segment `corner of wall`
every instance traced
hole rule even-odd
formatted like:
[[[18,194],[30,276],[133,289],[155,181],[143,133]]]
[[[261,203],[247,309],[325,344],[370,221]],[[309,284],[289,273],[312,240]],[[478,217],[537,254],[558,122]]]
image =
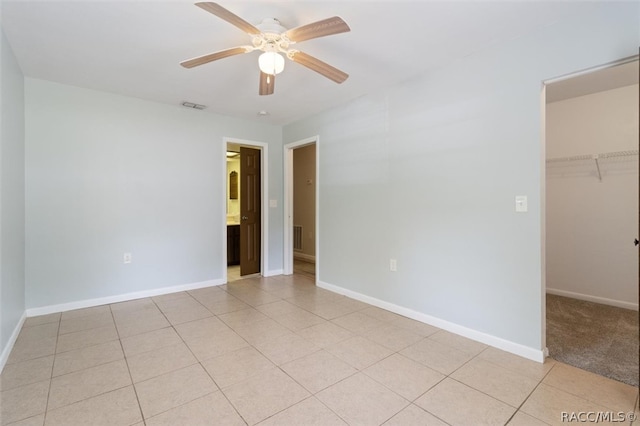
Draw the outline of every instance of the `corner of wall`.
[[[25,318],[25,174],[25,160],[24,76],[0,25],[0,272],[0,371],[3,369],[19,333]]]
[[[19,321],[9,339],[7,343],[2,349],[0,353],[0,374],[1,374],[8,360],[10,354],[17,339],[21,329],[26,319],[26,310],[22,315]]]

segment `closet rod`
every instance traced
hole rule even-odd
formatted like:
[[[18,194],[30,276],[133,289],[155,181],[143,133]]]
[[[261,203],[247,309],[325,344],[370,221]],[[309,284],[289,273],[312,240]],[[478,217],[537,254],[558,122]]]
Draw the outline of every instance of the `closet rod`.
[[[546,163],[566,162],[567,161],[594,160],[606,158],[624,157],[631,156],[639,154],[639,150],[629,150],[625,151],[621,151],[596,154],[590,154],[571,156],[565,157],[551,158],[546,160]]]
[[[639,154],[639,150],[630,150],[628,151],[624,151],[612,152],[600,154],[599,155],[600,158],[606,158],[623,157],[637,155]]]
[[[639,150],[629,150],[625,151],[610,152],[599,154],[590,154],[556,158],[547,159],[546,162],[547,164],[552,163],[578,161],[593,160],[595,164],[598,178],[599,182],[602,182],[602,174],[600,166],[600,160],[610,158],[616,158],[632,156],[639,154]]]

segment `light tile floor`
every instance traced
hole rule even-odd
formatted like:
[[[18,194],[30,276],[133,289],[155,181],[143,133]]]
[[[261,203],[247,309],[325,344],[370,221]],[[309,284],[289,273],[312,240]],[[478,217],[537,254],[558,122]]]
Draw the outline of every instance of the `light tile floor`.
[[[320,425],[529,425],[562,424],[574,419],[593,419],[597,412],[607,417],[637,413],[637,389],[552,360],[539,364],[317,287],[307,275],[241,279],[225,285],[27,319],[0,378],[0,425],[8,425]],[[611,423],[630,425],[631,421]]]
[[[294,259],[294,263],[293,268],[294,274],[305,275],[312,279],[316,278],[315,277],[315,263],[309,262],[302,260],[298,259]],[[233,265],[227,267],[227,281],[231,282],[239,280],[244,278],[240,274],[240,265]]]

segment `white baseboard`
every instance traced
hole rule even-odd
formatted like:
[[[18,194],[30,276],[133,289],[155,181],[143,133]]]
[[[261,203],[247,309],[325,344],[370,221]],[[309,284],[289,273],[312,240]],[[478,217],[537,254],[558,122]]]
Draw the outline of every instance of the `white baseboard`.
[[[13,348],[27,316],[25,311],[21,317],[19,321],[11,335],[5,347],[0,354],[0,374],[2,372],[11,352]]]
[[[197,289],[207,287],[221,285],[225,283],[223,279],[218,279],[183,285],[174,286],[136,292],[128,293],[100,298],[77,301],[66,303],[35,308],[26,309],[26,316],[29,317],[61,312],[121,302],[143,298],[157,296],[172,293]]]
[[[297,259],[305,261],[311,263],[315,263],[316,259],[315,256],[303,253],[295,252],[293,254],[294,259]]]
[[[550,288],[546,288],[546,292],[550,294],[592,302],[602,304],[623,308],[638,311],[639,307],[637,303],[634,303],[605,298],[601,297],[578,293],[562,290]]]
[[[513,342],[488,334],[484,333],[444,320],[400,306],[375,298],[334,285],[319,281],[317,285],[322,288],[335,292],[392,312],[439,328],[511,353],[540,363],[544,362],[545,357],[543,349],[536,349]]]
[[[267,277],[279,275],[283,275],[284,272],[283,269],[278,269],[280,270],[271,270],[267,271],[262,275],[265,277]]]

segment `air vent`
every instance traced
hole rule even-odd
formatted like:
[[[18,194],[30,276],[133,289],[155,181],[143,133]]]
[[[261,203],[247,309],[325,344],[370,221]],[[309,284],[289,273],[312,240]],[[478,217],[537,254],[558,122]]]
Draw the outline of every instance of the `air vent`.
[[[293,249],[296,251],[302,251],[303,249],[303,227],[300,225],[293,225]]]
[[[184,106],[190,108],[201,110],[205,109],[207,107],[204,105],[197,104],[190,102],[186,102],[186,101],[181,104]]]

